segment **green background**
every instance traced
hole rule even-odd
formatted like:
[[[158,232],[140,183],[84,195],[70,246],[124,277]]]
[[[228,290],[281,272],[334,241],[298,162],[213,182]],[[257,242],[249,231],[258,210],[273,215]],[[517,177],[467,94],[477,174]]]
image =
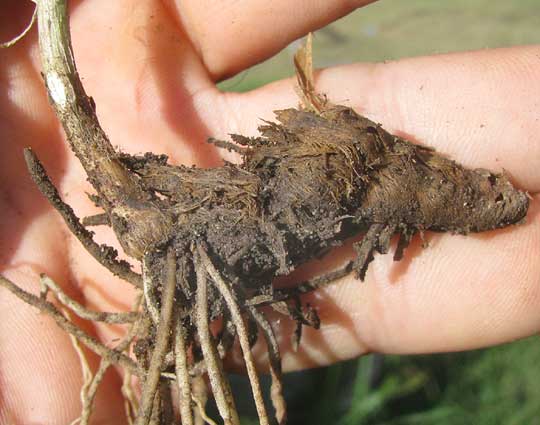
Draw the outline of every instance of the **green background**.
[[[535,337],[503,346],[463,353],[416,356],[387,356],[374,359],[370,356],[321,369],[286,375],[286,384],[291,424],[338,425],[379,424],[393,425],[468,424],[540,424],[540,340]],[[314,58],[317,68],[358,61],[382,61],[403,57],[535,43],[540,43],[540,0],[383,0],[360,10],[315,33]],[[298,43],[294,43],[275,57],[219,85],[223,90],[246,91],[272,81],[292,75],[292,57]],[[250,403],[249,388],[244,378],[235,376],[235,384],[241,392],[239,404],[244,413],[243,424],[257,423]]]
[[[404,57],[536,43],[540,43],[540,0],[380,0],[357,11],[315,33],[314,48],[314,60],[317,68],[360,61],[383,61]],[[293,75],[292,58],[299,43],[293,43],[278,55],[220,84],[221,88],[228,91],[246,91],[272,81]]]

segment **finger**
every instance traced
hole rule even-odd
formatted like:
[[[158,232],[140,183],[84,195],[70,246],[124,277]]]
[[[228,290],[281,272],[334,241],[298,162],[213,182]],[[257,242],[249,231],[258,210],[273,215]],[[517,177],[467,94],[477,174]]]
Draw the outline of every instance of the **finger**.
[[[212,0],[192,1],[167,0],[167,4],[179,23],[186,29],[191,40],[213,78],[219,80],[229,76],[272,56],[296,39],[329,23],[374,0],[327,0],[317,1],[307,0],[297,1],[277,0],[271,1],[257,0],[217,2]]]
[[[91,0],[77,5],[72,11],[70,20],[75,57],[86,90],[94,97],[100,122],[113,143],[133,152],[160,151],[164,153],[174,152],[187,163],[200,163],[208,166],[214,156],[207,146],[204,125],[196,113],[198,99],[203,97],[204,92],[214,90],[214,86],[185,34],[177,28],[160,0],[145,1],[123,0],[112,2],[105,0]],[[179,139],[183,142],[179,147]]]
[[[304,299],[304,302],[316,307],[321,319],[321,330],[305,329],[299,351],[295,354],[291,349],[291,324],[284,320],[279,321],[280,344],[284,352],[284,369],[291,370],[327,364],[346,359],[371,351],[404,354],[443,352],[473,349],[511,341],[538,333],[540,324],[540,196],[535,196],[526,225],[489,233],[465,236],[432,234],[428,236],[429,246],[423,250],[420,239],[414,242],[401,262],[393,262],[392,254],[376,256],[367,273],[365,282],[358,281],[351,275]],[[339,258],[332,257],[320,267],[335,266],[353,254],[350,248],[341,250]]]
[[[518,185],[532,192],[540,192],[540,143],[538,137],[540,130],[539,108],[540,82],[537,76],[540,71],[540,47],[528,46],[408,59],[384,64],[358,64],[322,70],[317,78],[318,89],[329,96],[334,103],[351,105],[359,112],[380,123],[388,130],[433,147],[467,166],[488,168],[498,171],[507,170]],[[226,94],[231,111],[228,125],[232,132],[253,133],[260,118],[272,119],[272,110],[291,106],[298,103],[292,87],[294,81],[289,80],[272,84],[247,94]]]

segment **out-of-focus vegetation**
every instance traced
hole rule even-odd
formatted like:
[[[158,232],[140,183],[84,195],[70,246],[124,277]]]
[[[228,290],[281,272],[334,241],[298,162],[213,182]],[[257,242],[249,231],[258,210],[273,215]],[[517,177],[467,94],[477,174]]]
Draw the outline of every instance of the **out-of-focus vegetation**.
[[[503,346],[463,353],[416,356],[387,356],[374,359],[370,356],[321,369],[286,375],[286,384],[291,424],[336,425],[441,425],[522,425],[540,425],[540,340],[535,337]],[[404,57],[525,44],[540,43],[540,0],[383,0],[357,11],[315,34],[315,66],[322,67],[359,61],[383,61]],[[292,57],[298,45],[294,43],[277,56],[221,84],[222,90],[245,91],[293,74]],[[241,406],[245,404],[244,424],[256,424],[255,412],[249,412],[250,398],[248,385],[238,377],[237,386],[245,388],[243,400],[239,400]]]
[[[488,349],[459,353],[412,356],[386,356],[375,359],[373,355],[323,368],[286,375],[285,384],[289,413],[289,423],[293,425],[534,425],[540,425],[540,340],[537,336],[525,340]],[[244,396],[239,403],[245,409],[242,425],[257,425],[256,414],[250,406],[249,383],[238,377],[235,383],[241,390]]]
[[[348,425],[372,424],[397,425],[430,425],[438,424],[453,425],[540,424],[540,368],[538,364],[540,353],[540,340],[536,337],[530,339],[486,350],[479,350],[471,352],[425,356],[388,356],[384,358],[377,387],[369,389],[368,384],[373,370],[370,356],[356,361],[335,365],[320,372],[326,398],[311,404],[316,408],[293,409],[294,424],[325,424]],[[350,376],[355,376],[350,384]]]
[[[380,61],[396,59],[403,57],[535,43],[540,43],[540,0],[380,0],[361,9],[315,33],[314,58],[317,68],[360,61]],[[220,88],[231,91],[245,91],[293,74],[292,58],[298,44],[294,43],[286,49],[271,59],[222,83]]]

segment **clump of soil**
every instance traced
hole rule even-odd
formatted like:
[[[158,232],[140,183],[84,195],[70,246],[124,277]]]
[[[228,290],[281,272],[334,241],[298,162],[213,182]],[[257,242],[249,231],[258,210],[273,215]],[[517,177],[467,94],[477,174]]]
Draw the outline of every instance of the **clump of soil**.
[[[80,222],[70,207],[63,203],[35,155],[29,149],[25,153],[31,176],[92,255],[113,272],[141,288],[142,302],[134,311],[121,316],[103,312],[100,320],[135,323],[121,346],[111,350],[88,338],[65,319],[45,298],[32,297],[13,286],[7,286],[30,303],[59,319],[58,323],[103,357],[103,363],[93,381],[95,389],[84,394],[86,402],[83,417],[87,422],[101,370],[116,362],[140,379],[143,388],[140,400],[130,399],[136,424],[168,424],[174,421],[170,387],[177,386],[182,425],[210,422],[204,411],[206,392],[203,377],[207,375],[219,412],[225,424],[240,424],[233,396],[221,362],[237,338],[243,355],[261,425],[272,422],[264,403],[251,349],[261,331],[268,347],[275,421],[282,425],[286,420],[286,406],[282,395],[280,351],[272,327],[263,310],[270,307],[297,322],[296,343],[300,342],[302,325],[320,326],[316,310],[301,303],[299,296],[354,270],[362,280],[375,252],[387,254],[392,235],[400,235],[394,258],[400,260],[413,235],[429,230],[464,234],[498,228],[519,222],[525,217],[529,202],[526,194],[514,188],[505,176],[484,170],[469,170],[429,149],[396,137],[348,107],[332,104],[314,91],[310,41],[295,57],[302,108],[276,111],[276,121],[261,125],[259,137],[232,136],[233,142],[210,140],[218,146],[241,153],[243,160],[240,165],[227,164],[213,170],[170,165],[164,155],[134,156],[114,151],[96,120],[92,100],[77,86],[78,97],[70,109],[55,105],[71,145],[97,192],[92,198],[105,212]],[[355,246],[358,258],[341,269],[289,289],[274,289],[272,281],[361,232],[366,234]],[[111,225],[126,253],[142,263],[142,277],[131,271],[126,263],[117,260],[115,250],[94,243],[86,225]],[[80,316],[89,312],[65,298],[64,303]],[[223,325],[216,336],[210,331],[209,324],[219,318]],[[47,288],[61,297],[58,287],[49,281]],[[82,123],[83,133],[71,124],[74,120]],[[132,345],[136,360],[126,355]]]

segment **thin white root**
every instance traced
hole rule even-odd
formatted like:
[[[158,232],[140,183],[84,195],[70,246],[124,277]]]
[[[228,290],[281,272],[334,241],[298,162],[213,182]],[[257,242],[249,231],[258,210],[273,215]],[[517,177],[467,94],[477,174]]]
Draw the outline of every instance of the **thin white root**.
[[[240,308],[229,286],[223,279],[221,275],[215,267],[201,244],[197,244],[197,251],[201,259],[204,268],[212,279],[214,284],[224,299],[227,306],[230,312],[232,320],[236,328],[243,355],[255,402],[260,424],[263,425],[269,425],[270,423],[264,402],[260,383],[253,356],[250,347],[248,331],[244,322]]]
[[[160,392],[156,391],[153,402],[152,413],[151,411],[151,416],[148,422],[148,425],[161,425],[161,401]]]
[[[49,276],[42,274],[40,277],[40,283],[41,287],[40,296],[46,295],[46,290],[49,289],[53,291],[57,299],[81,318],[91,321],[99,321],[111,324],[117,324],[132,323],[137,319],[138,315],[136,312],[119,313],[99,312],[86,309],[85,307],[78,303],[66,294],[57,283],[52,280]]]
[[[80,391],[80,398],[83,410],[84,411],[85,406],[89,389],[92,382],[93,377],[92,372],[87,360],[86,356],[80,343],[77,338],[70,334],[69,337],[72,345],[78,355],[81,366],[82,375],[83,379],[83,384]],[[67,319],[71,321],[70,315],[67,309],[61,308],[60,310]],[[73,421],[70,425],[82,423],[82,413],[81,416]]]
[[[207,424],[212,425],[217,425],[217,423],[207,416],[202,401],[195,397],[192,397],[193,402],[197,405],[198,412],[201,417]]]
[[[132,376],[128,371],[124,372],[121,390],[124,400],[124,408],[127,421],[129,425],[134,425],[134,416],[137,412],[139,408],[138,402],[132,387]]]
[[[102,359],[99,367],[97,371],[92,380],[83,400],[83,405],[82,412],[80,420],[80,425],[88,425],[89,423],[90,417],[93,411],[93,406],[96,394],[100,384],[102,381],[106,372],[112,363],[106,359]]]
[[[216,345],[209,330],[208,316],[207,273],[198,253],[194,251],[194,259],[197,283],[196,302],[196,325],[200,344],[204,359],[207,367],[207,371],[218,410],[226,425],[239,425],[240,423],[229,383],[225,376],[222,363],[217,352]]]
[[[193,425],[193,414],[191,404],[191,379],[189,371],[186,342],[186,332],[179,313],[177,316],[175,326],[175,341],[174,345],[175,357],[175,363],[176,383],[178,387],[180,410],[182,425]]]
[[[80,395],[82,407],[81,416],[72,422],[70,425],[88,425],[93,409],[93,405],[96,393],[107,369],[111,366],[111,362],[106,359],[102,359],[99,367],[94,376],[93,376],[85,354],[79,341],[73,335],[69,335],[73,346],[78,355],[81,365],[83,377],[83,384],[81,388]],[[61,291],[56,283],[46,276],[42,275],[40,281],[43,288],[51,288],[59,300],[59,301],[68,306],[75,302]],[[116,348],[118,351],[123,351],[129,347],[137,331],[139,321],[132,324],[128,332],[124,338]],[[140,303],[141,297],[137,296],[132,310],[136,312]],[[60,308],[66,319],[71,320],[69,311],[65,308]],[[131,376],[126,369],[125,376]],[[42,291],[46,296],[46,291]],[[60,297],[57,295],[64,294]]]
[[[150,361],[146,378],[143,384],[139,413],[136,422],[137,425],[145,425],[149,424],[154,416],[152,414],[155,400],[158,396],[157,391],[161,373],[161,366],[168,349],[170,339],[171,324],[174,307],[174,299],[176,284],[176,259],[174,249],[169,248],[167,252],[166,261],[166,277],[163,285],[162,296],[161,315],[157,329],[154,349]]]
[[[8,48],[14,45],[26,36],[26,35],[32,28],[34,23],[35,23],[37,15],[37,4],[35,0],[32,0],[36,5],[32,16],[30,21],[24,30],[18,35],[12,39],[6,42],[2,43],[0,43],[0,49],[7,48]]]
[[[49,315],[55,321],[58,326],[69,334],[74,336],[88,348],[103,358],[109,359],[112,363],[116,363],[139,377],[140,372],[137,364],[129,357],[113,349],[111,349],[101,343],[96,339],[84,332],[65,317],[54,304],[23,290],[8,279],[0,274],[0,286],[5,288],[20,299],[30,305]]]
[[[157,282],[154,281],[152,274],[149,269],[148,263],[149,259],[147,255],[144,255],[142,262],[142,269],[143,291],[146,305],[148,312],[149,312],[153,322],[157,325],[159,322],[160,316],[159,309],[157,306],[157,301],[153,295],[154,290],[157,286]]]
[[[286,423],[286,402],[283,396],[283,388],[281,376],[281,358],[278,343],[271,325],[263,313],[259,311],[254,307],[248,307],[249,312],[257,323],[263,334],[267,345],[269,356],[269,364],[272,383],[271,384],[271,399],[274,407],[276,420],[279,425]]]
[[[127,420],[129,425],[134,425],[134,418],[139,408],[138,400],[133,390],[132,383],[132,375],[128,370],[124,370],[121,390],[124,400],[124,408]],[[127,351],[129,355],[129,348],[135,337],[138,333],[142,323],[143,323],[142,316],[139,315],[138,320],[132,324],[128,332],[123,341],[119,344],[117,348],[123,351]],[[132,312],[138,312],[143,297],[143,293],[139,293],[136,298],[132,307]]]
[[[205,407],[208,400],[208,389],[205,381],[202,375],[198,375],[193,377],[192,382],[192,397],[198,408],[194,410],[194,425],[203,425],[210,422],[205,420],[206,415],[205,411]]]

